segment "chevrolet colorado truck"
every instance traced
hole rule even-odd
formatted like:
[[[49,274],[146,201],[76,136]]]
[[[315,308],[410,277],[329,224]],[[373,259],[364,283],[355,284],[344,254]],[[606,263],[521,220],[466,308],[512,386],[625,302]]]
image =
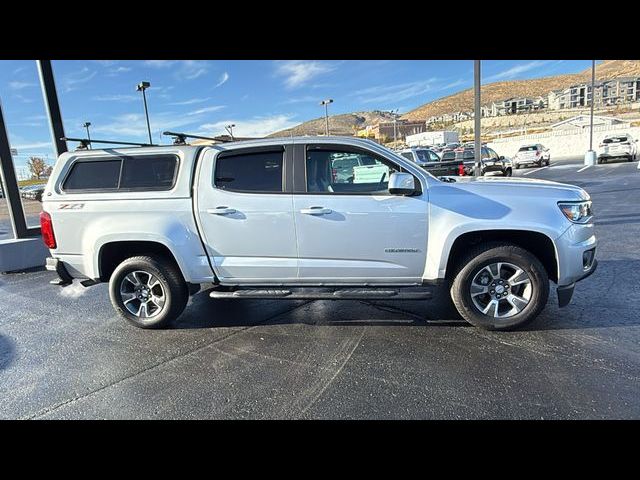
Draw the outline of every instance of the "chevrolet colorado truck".
[[[78,150],[60,155],[43,195],[42,236],[51,253],[46,268],[58,272],[57,284],[64,286],[77,279],[85,286],[108,281],[111,303],[122,317],[140,328],[162,328],[182,314],[191,295],[207,284],[210,298],[239,300],[253,298],[309,299],[424,300],[436,305],[446,305],[472,324],[485,329],[504,330],[519,327],[534,319],[546,305],[551,282],[555,282],[560,306],[568,305],[576,283],[596,270],[595,239],[590,197],[582,188],[548,181],[507,178],[457,177],[449,183],[438,179],[408,159],[369,140],[344,137],[293,137],[231,142],[206,146],[182,145]],[[335,159],[357,156],[367,160],[351,162],[354,168],[374,162],[389,172],[366,181],[347,181],[352,175],[335,175]]]

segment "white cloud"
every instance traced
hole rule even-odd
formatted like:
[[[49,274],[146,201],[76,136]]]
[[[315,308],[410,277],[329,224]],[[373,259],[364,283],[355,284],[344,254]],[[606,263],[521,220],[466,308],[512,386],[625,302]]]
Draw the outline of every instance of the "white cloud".
[[[189,112],[189,113],[186,114],[190,116],[197,115],[201,115],[201,114],[213,112],[218,111],[226,107],[222,105],[217,105],[219,106],[215,106],[207,107]]]
[[[290,89],[299,87],[319,76],[330,72],[334,70],[335,66],[324,62],[316,61],[278,61],[275,75],[285,77],[285,86]]]
[[[166,68],[175,66],[174,72],[174,76],[180,80],[192,80],[200,77],[208,72],[209,66],[206,62],[194,60],[184,60],[180,61],[170,60],[148,60],[143,63],[147,66],[154,68]]]
[[[298,122],[292,121],[293,115],[281,114],[270,116],[257,116],[250,119],[230,119],[213,123],[208,123],[200,126],[199,129],[204,134],[215,135],[226,134],[224,127],[230,124],[235,124],[234,135],[240,137],[263,137],[272,133],[295,126]]]
[[[109,67],[114,65],[118,63],[117,61],[113,60],[92,60],[95,62],[105,67]]]
[[[220,77],[218,82],[215,86],[215,88],[219,87],[225,83],[229,80],[229,74],[226,72],[224,72]]]
[[[63,91],[68,92],[77,89],[79,85],[83,84],[89,81],[94,78],[97,73],[96,71],[92,71],[87,67],[85,67],[80,70],[68,74],[62,77],[61,82]]]
[[[37,86],[37,84],[32,82],[12,81],[10,82],[9,83],[9,87],[13,90],[21,90],[25,88],[33,87]]]
[[[318,104],[321,100],[320,98],[312,96],[304,96],[300,97],[294,97],[290,98],[283,102],[284,104],[288,104],[305,103],[318,102]]]
[[[20,154],[21,149],[22,150],[29,150],[45,148],[51,148],[53,143],[49,142],[38,142],[36,143],[26,143],[13,146],[11,147],[17,149]]]
[[[180,106],[183,105],[189,105],[207,102],[208,101],[210,100],[210,96],[206,98],[194,98],[182,101],[174,102],[168,104],[171,105]]]
[[[129,67],[120,66],[118,67],[112,68],[108,70],[108,76],[115,76],[121,73],[125,73],[130,71],[133,69]]]
[[[92,99],[97,101],[120,102],[129,102],[139,100],[139,97],[134,95],[115,94],[111,95],[100,95],[92,97]]]
[[[439,80],[435,78],[431,78],[426,80],[406,83],[395,85],[380,85],[359,90],[350,95],[357,96],[359,101],[363,103],[388,103],[397,102],[419,96],[438,88],[437,81]]]
[[[177,62],[173,60],[148,60],[143,63],[147,66],[157,68],[165,68],[170,66]]]
[[[520,74],[534,69],[542,66],[549,62],[545,61],[540,61],[536,60],[525,63],[516,65],[491,76],[484,78],[482,82],[490,82],[500,80],[508,80],[513,78]]]

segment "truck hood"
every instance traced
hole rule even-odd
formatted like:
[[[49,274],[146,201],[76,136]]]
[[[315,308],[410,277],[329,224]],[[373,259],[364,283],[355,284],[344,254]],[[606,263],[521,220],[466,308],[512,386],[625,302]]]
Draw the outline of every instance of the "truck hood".
[[[558,200],[575,201],[591,199],[589,194],[581,188],[573,185],[550,181],[537,179],[530,179],[507,177],[484,177],[464,176],[462,177],[447,177],[454,182],[441,182],[445,185],[458,187],[467,191],[488,196],[496,195],[503,196],[528,197],[552,197]]]

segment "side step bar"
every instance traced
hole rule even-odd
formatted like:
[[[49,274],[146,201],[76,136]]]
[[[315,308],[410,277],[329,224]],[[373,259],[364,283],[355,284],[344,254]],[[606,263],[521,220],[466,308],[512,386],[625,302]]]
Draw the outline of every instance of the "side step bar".
[[[432,291],[422,288],[399,288],[395,289],[383,288],[374,289],[370,288],[366,289],[360,288],[338,289],[319,290],[313,291],[303,288],[298,290],[280,289],[239,289],[232,291],[224,291],[214,290],[210,292],[210,297],[217,299],[242,299],[246,298],[253,299],[261,298],[276,299],[299,300],[364,300],[381,299],[404,300],[423,300],[432,298]]]

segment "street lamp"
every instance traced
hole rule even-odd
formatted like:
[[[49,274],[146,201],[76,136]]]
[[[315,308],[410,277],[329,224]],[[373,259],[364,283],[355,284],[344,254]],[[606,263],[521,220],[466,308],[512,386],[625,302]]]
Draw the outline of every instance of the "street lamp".
[[[146,92],[145,94],[146,89],[150,87],[150,82],[144,81],[137,84],[136,91],[142,91],[145,113],[146,121],[148,130],[149,142],[151,144],[153,143],[151,134],[149,118],[146,97]]]
[[[333,99],[327,99],[320,102],[320,105],[324,105],[325,109],[325,133],[327,137],[329,134],[328,113],[328,105],[332,103],[333,103]]]
[[[225,128],[229,134],[231,138],[232,142],[234,140],[233,133],[233,128],[237,126],[234,124],[229,124],[231,125],[227,125]]]
[[[91,123],[90,122],[86,122],[82,125],[86,130],[87,134],[87,138],[89,142],[89,148],[91,148],[91,140],[90,135],[89,128],[91,125]]]

